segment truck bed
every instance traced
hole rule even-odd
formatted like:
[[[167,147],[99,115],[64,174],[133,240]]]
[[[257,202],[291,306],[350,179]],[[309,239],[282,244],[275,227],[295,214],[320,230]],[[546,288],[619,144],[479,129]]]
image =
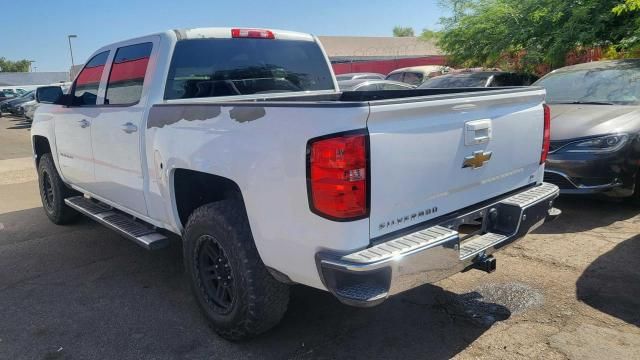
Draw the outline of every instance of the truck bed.
[[[286,103],[291,102],[293,106],[300,106],[309,105],[318,106],[324,103],[359,103],[363,103],[374,102],[382,104],[389,103],[394,100],[403,102],[406,101],[426,101],[430,98],[437,100],[478,96],[480,92],[490,95],[523,92],[534,90],[541,90],[537,87],[494,87],[492,88],[445,88],[439,89],[435,88],[423,89],[401,90],[357,91],[351,91],[336,93],[287,96],[286,94],[277,95],[271,94],[261,97],[257,95],[248,99],[232,99],[222,100],[218,98],[197,98],[186,100],[173,100],[169,103],[177,103],[188,104],[193,103],[200,104],[204,103],[211,104],[226,104],[254,102],[267,103],[273,102],[280,103]]]

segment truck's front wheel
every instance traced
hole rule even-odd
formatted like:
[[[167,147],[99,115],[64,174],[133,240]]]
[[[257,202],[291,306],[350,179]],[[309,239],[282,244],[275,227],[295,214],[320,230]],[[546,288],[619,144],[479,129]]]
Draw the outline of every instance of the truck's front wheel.
[[[184,245],[185,265],[191,282],[191,286],[201,308],[216,332],[227,339],[238,340],[251,337],[270,329],[278,323],[286,311],[289,298],[289,286],[274,279],[261,261],[254,243],[243,206],[239,201],[226,200],[205,205],[195,210],[189,218],[184,235]]]
[[[50,220],[54,223],[60,225],[69,223],[78,218],[80,214],[65,204],[64,199],[78,194],[66,186],[58,174],[54,164],[52,156],[49,152],[42,155],[38,163],[38,177],[40,194],[44,210]]]

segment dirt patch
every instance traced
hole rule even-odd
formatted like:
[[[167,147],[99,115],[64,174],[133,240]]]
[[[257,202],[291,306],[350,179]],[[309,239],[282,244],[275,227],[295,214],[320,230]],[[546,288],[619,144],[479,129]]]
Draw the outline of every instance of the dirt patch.
[[[470,309],[480,313],[485,310],[483,307],[477,307],[478,304],[487,303],[499,304],[507,309],[513,314],[519,314],[530,308],[539,306],[544,303],[544,297],[540,290],[534,288],[526,284],[517,282],[503,283],[497,284],[491,283],[482,285],[475,289],[475,291],[468,294],[473,294],[477,293],[484,302],[472,301],[467,301],[468,296],[463,296],[463,300],[468,305]]]

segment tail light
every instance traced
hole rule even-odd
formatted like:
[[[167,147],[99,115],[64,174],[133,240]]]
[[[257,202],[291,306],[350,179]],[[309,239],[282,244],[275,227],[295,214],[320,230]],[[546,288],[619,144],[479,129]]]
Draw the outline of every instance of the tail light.
[[[359,131],[358,133],[351,132],[332,135],[310,140],[307,149],[307,167],[308,191],[310,207],[313,212],[328,219],[339,221],[355,220],[367,217],[369,213],[369,201],[368,158],[369,154],[368,134]]]
[[[259,29],[240,29],[236,28],[231,30],[232,38],[248,38],[271,39],[275,39],[273,32],[269,30]]]
[[[543,141],[540,162],[540,164],[544,164],[546,162],[549,151],[550,143],[550,130],[551,112],[549,107],[547,104],[543,104],[544,114],[544,122]]]

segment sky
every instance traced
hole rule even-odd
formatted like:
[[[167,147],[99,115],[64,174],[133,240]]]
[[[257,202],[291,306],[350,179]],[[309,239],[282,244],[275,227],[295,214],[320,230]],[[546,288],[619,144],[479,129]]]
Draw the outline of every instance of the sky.
[[[438,6],[438,0],[263,0],[187,0],[166,2],[158,0],[122,0],[100,1],[56,0],[31,0],[27,2],[19,1],[3,1],[2,13],[11,16],[2,16],[3,35],[0,39],[0,56],[12,60],[26,59],[35,61],[33,65],[36,71],[68,71],[71,64],[67,35],[74,34],[79,37],[71,40],[75,63],[83,63],[98,48],[110,43],[170,29],[200,27],[247,27],[270,28],[305,32],[318,35],[390,36],[395,25],[413,27],[417,35],[423,28],[438,29],[439,18],[446,15],[446,10]]]

